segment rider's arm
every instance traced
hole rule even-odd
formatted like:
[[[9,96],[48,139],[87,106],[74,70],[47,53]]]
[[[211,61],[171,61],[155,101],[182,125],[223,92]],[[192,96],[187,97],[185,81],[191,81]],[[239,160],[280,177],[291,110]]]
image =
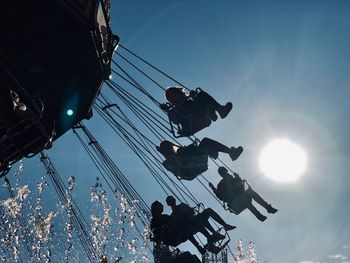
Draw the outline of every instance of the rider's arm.
[[[169,112],[170,107],[169,106],[168,104],[164,103],[162,104],[160,104],[159,107],[163,110],[167,112]]]
[[[218,195],[220,193],[218,191],[211,182],[209,182],[209,186],[213,191],[215,195]]]
[[[239,176],[240,175],[234,172],[233,174],[235,178],[242,180],[243,179]]]

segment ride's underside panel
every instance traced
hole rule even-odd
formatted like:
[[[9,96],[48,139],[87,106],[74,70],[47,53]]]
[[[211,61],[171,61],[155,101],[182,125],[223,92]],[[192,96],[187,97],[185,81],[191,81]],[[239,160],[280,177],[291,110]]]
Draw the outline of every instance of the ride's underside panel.
[[[20,0],[18,1],[5,1],[1,4],[0,19],[1,32],[0,39],[0,88],[4,94],[8,91],[15,91],[20,99],[28,108],[31,116],[25,115],[24,120],[31,119],[36,129],[31,129],[31,133],[37,135],[29,136],[20,116],[15,117],[9,114],[2,114],[4,118],[11,119],[11,124],[0,123],[3,132],[0,137],[0,163],[11,163],[29,154],[34,154],[48,146],[47,141],[38,140],[40,145],[26,147],[33,141],[33,137],[44,137],[50,138],[50,142],[58,138],[82,119],[91,117],[91,107],[100,90],[103,81],[110,76],[110,59],[119,39],[111,33],[109,16],[105,8],[105,2],[109,6],[109,1],[95,0],[38,0],[34,1]],[[13,138],[12,129],[15,129],[17,137]],[[72,116],[66,115],[70,108]]]

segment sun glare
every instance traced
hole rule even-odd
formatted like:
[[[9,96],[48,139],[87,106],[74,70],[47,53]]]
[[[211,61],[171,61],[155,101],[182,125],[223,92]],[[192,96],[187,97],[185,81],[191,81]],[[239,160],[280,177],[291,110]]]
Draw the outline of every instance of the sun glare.
[[[275,181],[284,182],[288,182],[297,180],[304,172],[306,168],[307,161],[307,157],[305,152],[303,148],[287,139],[275,139],[267,144],[262,151],[260,155],[259,161],[259,165],[262,172],[268,177]]]

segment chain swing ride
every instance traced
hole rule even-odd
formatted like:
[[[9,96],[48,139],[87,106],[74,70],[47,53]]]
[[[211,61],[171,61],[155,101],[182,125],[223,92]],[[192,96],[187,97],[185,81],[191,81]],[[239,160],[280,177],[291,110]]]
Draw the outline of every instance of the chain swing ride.
[[[119,43],[119,37],[111,33],[110,0],[72,0],[38,1],[34,4],[23,0],[15,3],[8,0],[2,7],[8,11],[1,19],[3,27],[0,48],[0,173],[9,198],[0,202],[1,229],[0,234],[1,262],[51,262],[56,251],[51,229],[55,217],[64,216],[66,237],[65,249],[61,256],[61,262],[72,262],[75,250],[84,251],[79,257],[85,258],[90,262],[123,262],[122,253],[126,246],[135,261],[150,262],[153,257],[155,262],[228,262],[228,257],[237,258],[228,245],[231,239],[226,226],[219,225],[217,220],[210,220],[210,224],[215,226],[213,233],[220,237],[205,245],[197,233],[201,231],[193,224],[183,234],[163,225],[161,233],[150,229],[155,217],[151,208],[137,191],[131,182],[87,126],[90,118],[100,118],[128,146],[166,195],[175,197],[179,202],[195,208],[194,218],[201,218],[209,211],[195,197],[184,181],[191,181],[200,185],[214,199],[232,213],[238,214],[245,209],[250,201],[246,196],[239,201],[239,207],[217,196],[207,186],[209,182],[202,174],[208,169],[208,157],[218,166],[229,168],[212,150],[206,156],[202,154],[199,166],[192,160],[185,165],[175,157],[175,166],[180,166],[180,173],[168,160],[161,142],[173,142],[172,147],[183,148],[179,139],[188,139],[196,149],[214,144],[234,160],[241,154],[243,148],[227,147],[207,138],[200,140],[194,134],[209,126],[217,119],[215,109],[224,119],[232,107],[229,103],[218,109],[211,108],[212,115],[202,112],[187,114],[185,110],[196,111],[191,105],[204,105],[209,95],[199,88],[192,91],[181,83]],[[55,146],[55,141],[68,131],[72,132],[94,166],[99,177],[91,192],[91,200],[100,206],[103,215],[92,217],[88,220],[74,198],[73,190],[76,183],[74,177],[69,177],[67,186],[47,153],[49,149]],[[19,178],[13,187],[8,175],[12,166],[19,163],[19,173],[23,172],[23,158],[31,158],[38,155],[45,172],[38,185],[38,197],[35,202],[33,211],[26,211],[30,216],[25,216],[25,206],[30,190],[25,186],[19,187]],[[106,246],[113,241],[109,234],[111,227],[110,214],[111,206],[107,203],[106,191],[102,186],[107,186],[117,204],[120,222],[114,230],[120,233],[112,257]],[[50,181],[59,199],[60,209],[46,213],[43,208],[42,194],[48,185],[46,179]],[[174,248],[189,239],[201,249],[202,260],[188,252],[182,252]],[[186,110],[173,101],[171,91],[185,93],[185,105],[190,105]],[[132,235],[139,236],[127,242],[120,241],[126,237],[124,224],[133,228]],[[164,234],[175,236],[175,240],[165,241]],[[161,98],[166,92],[168,102],[164,103]],[[149,241],[154,243],[153,251]],[[166,88],[171,82],[172,88]],[[143,248],[137,249],[138,243]],[[77,241],[80,245],[73,245]]]

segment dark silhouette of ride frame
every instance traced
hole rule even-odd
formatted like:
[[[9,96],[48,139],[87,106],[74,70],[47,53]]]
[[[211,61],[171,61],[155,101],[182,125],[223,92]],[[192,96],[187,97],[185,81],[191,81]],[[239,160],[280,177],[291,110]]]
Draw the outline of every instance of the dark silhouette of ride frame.
[[[4,1],[1,6],[0,67],[0,87],[2,100],[0,102],[0,176],[7,172],[12,164],[24,157],[29,157],[50,146],[53,141],[58,138],[84,118],[88,120],[92,115],[91,107],[97,96],[104,80],[108,79],[111,73],[110,66],[111,57],[120,39],[111,33],[109,11],[105,8],[109,6],[109,0],[86,0],[82,1],[70,0],[43,0],[31,1],[21,0],[19,1]],[[24,104],[26,110],[20,111],[15,107],[13,98],[9,96],[11,92],[15,93],[20,103]],[[66,113],[70,109],[70,116]]]

